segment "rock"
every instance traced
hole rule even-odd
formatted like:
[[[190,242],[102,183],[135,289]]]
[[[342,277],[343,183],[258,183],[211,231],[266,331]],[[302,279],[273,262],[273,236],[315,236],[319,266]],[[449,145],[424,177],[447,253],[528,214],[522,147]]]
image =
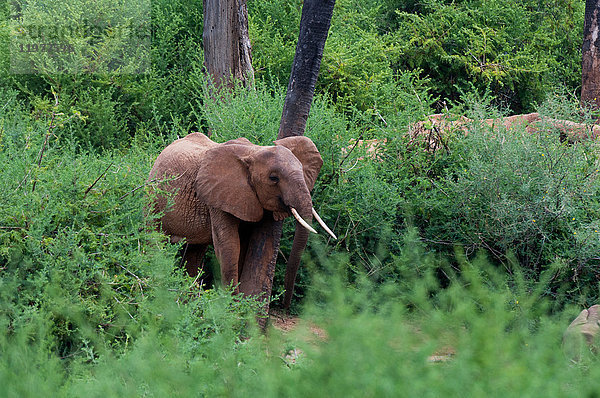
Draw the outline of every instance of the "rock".
[[[600,305],[595,305],[587,309],[582,311],[569,326],[563,335],[563,349],[568,358],[574,361],[578,361],[584,351],[589,350],[596,354],[599,345],[598,336],[600,329]]]

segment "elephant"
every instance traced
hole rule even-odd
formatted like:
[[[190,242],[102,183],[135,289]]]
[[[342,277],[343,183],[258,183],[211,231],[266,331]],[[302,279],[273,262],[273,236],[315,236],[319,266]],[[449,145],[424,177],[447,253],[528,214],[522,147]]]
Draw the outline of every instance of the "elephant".
[[[335,237],[313,208],[310,194],[323,162],[317,148],[309,138],[300,136],[276,140],[273,146],[254,145],[247,138],[240,138],[222,143],[215,143],[204,134],[196,132],[176,140],[165,148],[157,158],[148,179],[161,181],[160,190],[174,194],[172,207],[167,208],[167,197],[159,191],[154,199],[154,212],[163,213],[160,221],[163,231],[175,242],[185,239],[188,245],[197,245],[202,254],[211,243],[220,265],[221,280],[224,285],[232,285],[235,293],[240,293],[238,284],[248,249],[248,241],[253,227],[267,216],[278,222],[293,214],[301,227],[297,227],[293,245],[287,265],[285,281],[285,304],[290,302],[302,252],[305,246],[309,231],[317,233],[309,224],[314,216],[327,232]],[[191,276],[197,275],[199,255],[185,266]]]

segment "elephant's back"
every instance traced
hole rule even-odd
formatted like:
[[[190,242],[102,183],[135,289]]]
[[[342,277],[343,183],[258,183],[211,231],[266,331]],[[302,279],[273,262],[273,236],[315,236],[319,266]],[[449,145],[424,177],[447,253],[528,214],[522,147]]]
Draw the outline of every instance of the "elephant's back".
[[[200,162],[206,151],[218,144],[216,144],[202,133],[191,133],[186,137],[176,140],[165,148],[159,155],[152,168],[150,174],[150,178],[166,178],[185,175],[190,173],[197,169],[198,163]]]
[[[201,133],[193,133],[185,137],[174,141],[161,152],[150,171],[149,181],[157,183],[160,191],[175,192],[173,199],[173,206],[165,213],[161,219],[163,231],[172,236],[172,241],[177,241],[185,237],[188,243],[211,243],[211,229],[207,206],[198,200],[195,194],[194,183],[199,163],[207,150],[211,148],[216,144]],[[168,203],[167,197],[158,192],[155,201],[155,211],[160,212],[165,211]]]

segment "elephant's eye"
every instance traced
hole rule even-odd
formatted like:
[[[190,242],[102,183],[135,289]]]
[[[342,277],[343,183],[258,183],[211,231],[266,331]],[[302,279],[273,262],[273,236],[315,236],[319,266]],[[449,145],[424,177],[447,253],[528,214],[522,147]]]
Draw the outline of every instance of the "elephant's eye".
[[[269,179],[274,182],[276,183],[279,182],[279,177],[274,175],[270,175],[272,176],[269,176]]]

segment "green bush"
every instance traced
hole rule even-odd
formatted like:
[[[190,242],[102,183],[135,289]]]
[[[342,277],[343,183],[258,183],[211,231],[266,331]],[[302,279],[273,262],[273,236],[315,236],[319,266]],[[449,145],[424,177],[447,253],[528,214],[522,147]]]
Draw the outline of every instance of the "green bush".
[[[298,37],[302,3],[299,1],[287,2],[248,2],[249,34],[252,45],[252,61],[255,72],[255,76],[257,80],[286,87],[288,82]]]
[[[562,86],[574,91],[580,83],[580,42],[583,10],[582,5],[567,1],[552,4],[466,1],[452,3],[429,1],[415,5],[411,2],[346,0],[336,3],[330,34],[325,49],[317,91],[326,95],[337,108],[351,117],[354,109],[370,114],[372,121],[387,120],[404,111],[406,93],[413,95],[407,81],[427,89],[440,110],[460,100],[460,93],[476,90],[482,94],[488,87],[500,103],[517,112],[532,109],[549,93]],[[81,0],[74,3],[68,12],[57,3],[43,9],[34,2],[21,2],[22,22],[11,19],[14,10],[7,6],[2,14],[7,23],[0,26],[4,64],[0,74],[2,85],[16,90],[35,116],[44,112],[44,107],[55,102],[55,93],[60,97],[60,111],[66,115],[81,114],[63,133],[85,148],[106,148],[123,147],[140,131],[166,136],[173,132],[202,131],[206,127],[199,108],[203,107],[202,5],[188,0],[160,1],[130,5],[130,20],[117,12],[111,3]],[[60,62],[69,68],[69,73],[56,73],[56,65],[48,63],[34,74],[10,74],[15,56],[10,44],[20,25],[27,26],[49,20],[80,26],[80,19],[99,15],[97,25],[123,26],[135,19],[149,35],[148,46],[131,44],[135,38],[124,35],[80,37],[76,32],[65,39],[79,51]],[[249,7],[249,26],[257,80],[277,92],[286,86],[295,49],[302,2],[250,2]],[[132,73],[113,73],[116,65],[102,61],[116,54],[125,54]],[[54,19],[53,9],[61,10]],[[136,59],[149,61],[138,65]],[[135,57],[127,52],[140,51]]]
[[[581,59],[580,55],[583,21],[583,3],[570,0],[555,2],[483,1],[473,0],[453,2],[437,0],[419,2],[409,1],[367,1],[346,0],[336,2],[330,33],[325,48],[318,84],[319,89],[327,92],[340,110],[347,111],[355,107],[363,111],[374,107],[387,112],[394,109],[395,100],[402,88],[397,86],[399,76],[418,70],[420,78],[429,79],[432,94],[439,99],[435,106],[440,110],[460,99],[461,92],[475,89],[482,93],[489,87],[497,98],[497,103],[509,107],[515,113],[530,111],[550,93],[564,86],[573,92],[581,83]],[[296,44],[301,9],[299,2],[271,2],[267,4],[253,2],[249,4],[250,29],[256,77],[286,86]]]
[[[227,332],[237,336],[245,330],[248,317],[252,318],[257,306],[246,300],[234,301],[229,292],[199,292],[199,287],[184,275],[177,254],[179,246],[169,244],[168,239],[154,228],[155,222],[144,214],[150,199],[146,190],[148,172],[161,146],[146,142],[146,146],[101,154],[79,152],[59,137],[60,124],[51,129],[52,115],[46,115],[36,121],[26,120],[13,92],[3,92],[2,99],[13,106],[0,117],[0,164],[6,165],[0,171],[0,182],[4,188],[0,194],[0,259],[1,279],[0,321],[3,326],[2,352],[15,341],[24,341],[14,353],[17,357],[21,348],[27,354],[39,358],[42,354],[61,359],[63,363],[94,363],[101,355],[118,355],[146,330],[148,321],[157,328],[170,327],[175,318],[162,314],[177,303],[188,313],[187,326],[181,322],[181,332],[197,345],[223,331],[222,321],[233,327]],[[233,309],[228,319],[227,307]]]
[[[475,119],[467,134],[456,134],[447,137],[447,150],[440,153],[430,154],[425,151],[413,153],[407,151],[402,155],[407,162],[403,167],[406,173],[418,172],[413,178],[413,184],[405,194],[409,210],[415,217],[414,222],[421,229],[424,238],[440,251],[460,244],[469,255],[485,249],[501,264],[506,264],[507,255],[514,255],[527,271],[529,277],[536,281],[545,270],[551,273],[556,284],[550,292],[560,303],[576,301],[591,305],[597,298],[596,276],[599,228],[597,222],[600,203],[598,199],[598,174],[599,164],[597,143],[585,140],[574,143],[561,139],[561,132],[548,123],[541,123],[536,132],[529,132],[517,125],[509,130],[502,128],[493,129],[476,121],[489,117],[498,117],[499,113],[479,108],[469,115]],[[540,109],[543,118],[573,119],[573,115],[579,105],[572,100],[570,109],[564,109],[568,99],[560,95],[549,99]],[[556,291],[561,284],[565,290]]]
[[[202,6],[185,0],[174,2],[139,2],[118,11],[111,2],[94,2],[79,0],[66,8],[59,2],[41,8],[36,2],[19,2],[20,18],[15,17],[17,11],[13,6],[3,17],[2,34],[5,39],[3,43],[19,43],[19,29],[29,32],[23,40],[33,40],[39,29],[56,30],[60,36],[55,40],[63,44],[73,46],[73,52],[59,53],[47,60],[34,57],[39,67],[29,71],[26,60],[19,64],[21,52],[9,46],[3,47],[6,62],[0,72],[2,86],[16,89],[34,116],[42,114],[59,99],[59,112],[68,115],[80,115],[61,134],[86,149],[114,148],[126,146],[139,130],[169,136],[173,130],[180,131],[198,130],[202,128],[194,105],[202,93],[203,76],[202,29]],[[129,27],[134,33],[127,34]]]
[[[349,266],[347,256],[322,252],[309,260],[316,277],[304,316],[311,321],[284,335],[272,328],[265,337],[250,333],[251,338],[239,341],[233,331],[234,316],[227,316],[231,297],[203,295],[201,316],[192,320],[193,327],[185,326],[193,313],[175,302],[172,295],[156,294],[150,316],[138,318],[142,332],[124,346],[100,353],[65,370],[57,356],[42,349],[38,339],[28,339],[24,329],[15,329],[16,335],[0,337],[4,360],[0,364],[0,376],[6,396],[31,396],[40,392],[62,396],[212,395],[221,396],[306,396],[310,395],[345,396],[441,396],[539,396],[540,392],[553,396],[582,396],[598,389],[597,360],[591,353],[583,356],[578,363],[571,363],[561,350],[560,339],[568,320],[577,312],[570,310],[548,317],[543,283],[534,288],[525,282],[517,266],[511,279],[481,258],[471,261],[459,258],[461,273],[452,276],[452,284],[441,291],[433,275],[439,264],[412,232],[405,236],[404,252],[389,265],[404,276],[406,284],[375,284],[363,273],[354,288],[349,290],[345,271]],[[215,327],[213,337],[193,347],[204,329],[198,327],[198,321]],[[315,324],[321,329],[321,339],[313,335]],[[34,329],[40,324],[29,323]]]
[[[522,1],[487,1],[471,0],[452,2],[432,0],[416,4],[410,1],[389,1],[385,6],[388,14],[386,31],[391,35],[397,47],[392,63],[395,70],[420,68],[431,80],[434,94],[439,95],[441,100],[458,101],[461,91],[470,90],[472,86],[482,93],[490,86],[499,103],[509,107],[516,113],[529,112],[550,93],[564,85],[574,91],[580,84],[581,74],[580,51],[583,22],[583,3],[568,0],[556,2]]]

